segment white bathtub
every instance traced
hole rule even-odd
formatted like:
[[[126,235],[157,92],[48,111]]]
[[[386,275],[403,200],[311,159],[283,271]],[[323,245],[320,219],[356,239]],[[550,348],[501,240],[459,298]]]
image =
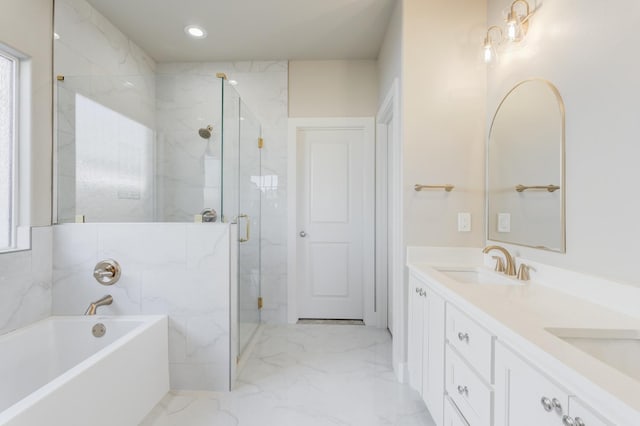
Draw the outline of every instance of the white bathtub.
[[[169,390],[167,330],[167,316],[92,316],[88,317],[52,317],[0,337],[0,425],[23,426],[136,426]],[[93,337],[92,328],[97,322],[107,326],[104,337]]]

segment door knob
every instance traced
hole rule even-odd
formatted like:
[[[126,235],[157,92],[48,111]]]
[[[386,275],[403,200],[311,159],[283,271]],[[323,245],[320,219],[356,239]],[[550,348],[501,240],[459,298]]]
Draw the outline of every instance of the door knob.
[[[301,231],[299,234],[300,237],[305,238],[307,235],[305,231]]]

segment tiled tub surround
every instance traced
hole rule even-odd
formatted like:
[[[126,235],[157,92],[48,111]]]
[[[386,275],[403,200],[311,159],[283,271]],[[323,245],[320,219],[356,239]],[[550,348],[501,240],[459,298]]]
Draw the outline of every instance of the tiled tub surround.
[[[75,315],[83,313],[89,303],[107,294],[111,294],[114,300],[112,305],[99,308],[99,313],[109,315],[152,314],[165,314],[169,316],[169,353],[171,389],[227,391],[230,386],[230,226],[221,224],[150,223],[146,224],[67,224],[55,226],[53,236],[53,315]],[[122,276],[114,286],[106,287],[96,282],[92,275],[96,262],[110,257],[118,261],[122,268]]]
[[[52,317],[0,337],[0,424],[8,426],[52,425],[77,425],[90,423],[97,426],[137,424],[169,389],[167,357],[167,316],[104,317],[75,316],[71,317]],[[102,338],[92,336],[92,327],[99,322],[107,328]]]
[[[573,395],[585,402],[609,421],[620,425],[637,424],[640,417],[640,382],[554,336],[547,329],[585,329],[640,330],[639,288],[612,282],[573,272],[531,262],[517,257],[517,263],[533,264],[535,269],[531,271],[531,280],[522,285],[470,284],[459,282],[438,271],[436,267],[494,266],[490,256],[482,257],[480,248],[408,248],[408,265],[412,275],[425,282],[427,286],[447,301],[447,313],[450,305],[463,313],[496,336],[496,342],[511,349]],[[504,396],[496,369],[496,420],[507,412],[500,404],[499,394]],[[539,409],[539,401],[534,406]]]
[[[51,286],[52,282],[52,255],[51,251],[52,239],[52,227],[34,227],[31,231],[31,249],[25,251],[0,253],[0,335],[45,318],[51,314],[52,294]]]

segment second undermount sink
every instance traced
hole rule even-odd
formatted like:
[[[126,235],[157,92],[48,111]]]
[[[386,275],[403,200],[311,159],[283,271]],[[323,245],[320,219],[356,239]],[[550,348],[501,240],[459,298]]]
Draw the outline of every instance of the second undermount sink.
[[[626,329],[613,329],[547,328],[546,331],[617,370],[639,382],[640,380],[640,330]]]
[[[517,280],[514,278],[516,277],[510,278],[504,275],[486,269],[481,267],[471,267],[467,268],[455,267],[436,267],[435,269],[448,277],[465,284],[476,284],[499,285],[522,285],[526,282]]]

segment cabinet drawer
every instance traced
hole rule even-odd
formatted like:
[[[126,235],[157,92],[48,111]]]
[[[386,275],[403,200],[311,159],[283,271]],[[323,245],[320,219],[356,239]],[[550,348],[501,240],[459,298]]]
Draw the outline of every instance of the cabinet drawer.
[[[573,396],[569,398],[569,416],[574,422],[576,426],[613,426],[613,423],[607,421],[597,414],[577,398]]]
[[[444,426],[468,426],[468,424],[460,413],[457,409],[454,404],[449,398],[445,398],[444,411]]]
[[[462,414],[470,426],[490,426],[492,423],[492,391],[480,378],[457,354],[448,344],[446,350],[446,389],[448,394]]]
[[[493,374],[492,365],[494,336],[456,308],[452,304],[447,304],[446,313],[446,326],[447,340],[469,363],[487,382],[493,383]]]

